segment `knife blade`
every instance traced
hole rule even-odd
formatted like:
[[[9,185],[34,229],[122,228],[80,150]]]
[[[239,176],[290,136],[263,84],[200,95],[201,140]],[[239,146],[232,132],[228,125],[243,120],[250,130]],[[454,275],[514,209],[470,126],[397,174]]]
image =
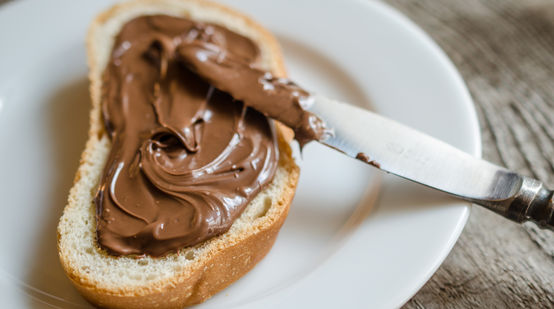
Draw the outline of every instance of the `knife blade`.
[[[316,94],[312,103],[306,109],[321,118],[326,125],[329,132],[320,142],[351,157],[358,159],[384,171],[447,193],[457,197],[486,207],[516,222],[533,221],[543,228],[554,229],[554,208],[552,198],[553,192],[549,190],[539,181],[519,174],[470,155],[446,143],[392,120],[367,110],[345,103],[330,99]]]
[[[230,94],[245,105],[281,122],[294,130],[296,140],[302,145],[310,141],[315,140],[385,171],[442,191],[486,207],[517,222],[533,220],[543,227],[554,228],[552,193],[540,181],[520,175],[469,155],[447,144],[374,113],[318,95],[313,95],[288,79],[279,77],[251,65],[243,59],[221,50],[219,46],[201,41],[196,41],[179,47],[180,58],[187,67],[207,80],[215,87]]]

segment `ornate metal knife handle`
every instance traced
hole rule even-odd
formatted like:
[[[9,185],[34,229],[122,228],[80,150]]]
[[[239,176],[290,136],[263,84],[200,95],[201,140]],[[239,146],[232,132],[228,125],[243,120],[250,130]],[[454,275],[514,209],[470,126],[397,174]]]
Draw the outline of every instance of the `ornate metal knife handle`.
[[[553,191],[546,188],[543,183],[535,179],[523,176],[517,176],[521,178],[519,190],[508,199],[493,201],[489,200],[467,199],[472,202],[483,206],[507,218],[520,223],[527,221],[532,221],[536,223],[542,228],[547,228],[554,231],[554,214]]]

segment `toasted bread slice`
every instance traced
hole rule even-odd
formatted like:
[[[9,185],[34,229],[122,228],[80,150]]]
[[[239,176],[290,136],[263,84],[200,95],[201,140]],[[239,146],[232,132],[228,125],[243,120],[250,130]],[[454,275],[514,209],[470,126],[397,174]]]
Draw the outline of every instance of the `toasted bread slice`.
[[[200,303],[238,279],[255,266],[270,250],[285,219],[297,185],[299,170],[292,157],[289,145],[291,131],[281,126],[277,125],[280,153],[279,166],[271,183],[258,194],[226,233],[194,246],[157,258],[146,256],[113,256],[100,249],[96,241],[96,226],[94,197],[112,143],[105,131],[101,115],[101,102],[102,74],[110,58],[114,40],[124,24],[137,16],[160,14],[185,17],[195,20],[222,25],[253,40],[260,47],[263,67],[278,76],[285,76],[282,55],[277,41],[269,32],[249,18],[221,5],[200,0],[138,0],[117,5],[99,15],[91,24],[87,39],[90,91],[92,99],[89,136],[65,209],[58,226],[58,250],[61,263],[68,277],[84,297],[97,306],[113,308],[181,308],[187,305]]]

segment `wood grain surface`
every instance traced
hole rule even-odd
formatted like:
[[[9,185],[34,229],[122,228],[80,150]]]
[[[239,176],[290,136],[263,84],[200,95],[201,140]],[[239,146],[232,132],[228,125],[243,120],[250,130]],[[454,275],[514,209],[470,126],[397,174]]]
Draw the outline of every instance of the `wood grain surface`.
[[[554,188],[554,0],[387,0],[389,4],[401,11],[430,35],[448,55],[461,73],[469,88],[477,108],[483,139],[483,155],[486,159],[545,182],[550,188]],[[403,308],[554,308],[554,232],[540,230],[533,224],[517,225],[474,205],[468,224],[448,258],[426,285],[406,304]]]

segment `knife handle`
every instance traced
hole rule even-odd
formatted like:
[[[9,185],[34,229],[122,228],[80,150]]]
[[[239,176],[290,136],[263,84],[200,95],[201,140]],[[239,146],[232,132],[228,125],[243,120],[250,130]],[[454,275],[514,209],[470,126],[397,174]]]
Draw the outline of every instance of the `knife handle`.
[[[520,223],[527,221],[532,221],[542,228],[547,228],[554,231],[554,207],[553,198],[554,192],[546,188],[542,182],[528,177],[522,176],[521,185],[519,191],[514,194],[511,199],[499,201],[493,201],[473,200],[474,203],[484,206],[493,211],[502,215],[507,218]]]

